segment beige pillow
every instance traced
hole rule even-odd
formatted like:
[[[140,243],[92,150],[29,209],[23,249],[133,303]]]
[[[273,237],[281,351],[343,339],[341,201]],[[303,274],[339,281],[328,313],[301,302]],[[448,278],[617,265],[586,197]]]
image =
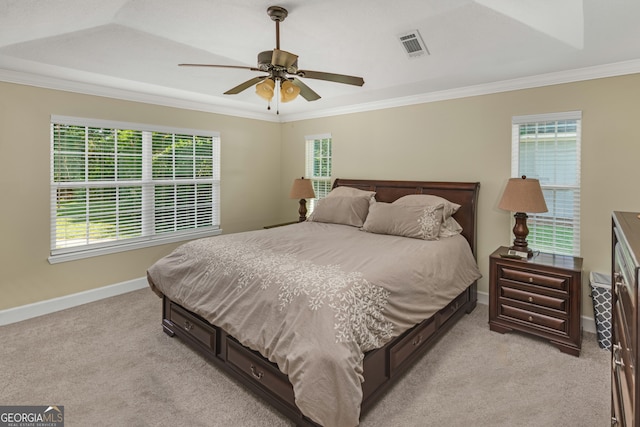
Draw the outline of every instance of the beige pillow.
[[[331,190],[326,197],[363,197],[369,199],[374,198],[376,193],[373,191],[368,191],[346,186],[340,186]]]
[[[407,206],[436,206],[440,204],[444,205],[442,221],[440,229],[439,237],[449,237],[462,233],[462,228],[460,225],[452,216],[460,207],[460,205],[449,201],[446,199],[438,196],[426,194],[412,194],[400,198],[393,202],[394,205]]]
[[[361,197],[348,197],[334,196],[332,197],[326,197],[318,201],[312,213],[308,219],[309,221],[329,223],[350,225],[358,227],[362,226],[368,213],[369,207],[369,199]]]
[[[405,206],[424,206],[444,204],[443,216],[443,220],[446,219],[455,213],[460,207],[460,205],[449,201],[446,199],[438,196],[426,194],[410,194],[402,197],[393,202],[393,204]]]
[[[385,234],[401,236],[427,240],[437,240],[439,236],[444,206],[443,204],[426,206],[406,206],[383,203],[374,203],[369,208],[369,213],[364,224],[362,230],[379,234]]]

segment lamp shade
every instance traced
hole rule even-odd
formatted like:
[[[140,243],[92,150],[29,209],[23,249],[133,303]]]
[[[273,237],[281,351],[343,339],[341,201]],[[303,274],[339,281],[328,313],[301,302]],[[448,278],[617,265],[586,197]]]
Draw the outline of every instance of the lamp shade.
[[[501,209],[513,212],[536,213],[540,213],[548,211],[540,185],[539,180],[527,178],[523,176],[520,178],[511,178],[508,182],[498,206]]]
[[[302,178],[298,178],[300,179],[295,179],[290,192],[290,198],[295,199],[300,199],[315,198],[315,194],[313,188],[311,180]]]
[[[297,97],[300,92],[300,87],[299,87],[288,80],[283,80],[281,84],[281,88],[280,92],[281,96],[281,102],[285,103],[293,100]]]
[[[267,78],[261,82],[256,85],[256,94],[270,102],[274,95],[275,82],[271,78]]]

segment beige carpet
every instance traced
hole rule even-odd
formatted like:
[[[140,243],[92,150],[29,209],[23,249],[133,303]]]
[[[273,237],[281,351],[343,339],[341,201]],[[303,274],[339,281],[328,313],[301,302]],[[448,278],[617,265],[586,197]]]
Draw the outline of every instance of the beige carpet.
[[[179,341],[164,334],[161,327],[161,300],[145,289],[0,328],[0,405],[64,405],[66,427],[85,426],[291,426],[290,422]],[[383,426],[554,426],[599,427],[610,425],[610,397],[609,352],[599,348],[594,334],[584,334],[582,355],[578,358],[564,354],[546,342],[514,333],[503,335],[489,331],[487,307],[479,304],[473,313],[464,317],[362,420],[362,427]]]

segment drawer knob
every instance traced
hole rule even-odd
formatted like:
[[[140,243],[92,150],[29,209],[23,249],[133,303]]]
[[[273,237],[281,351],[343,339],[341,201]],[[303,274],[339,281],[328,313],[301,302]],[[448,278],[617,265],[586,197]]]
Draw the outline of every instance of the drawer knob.
[[[252,374],[256,379],[260,380],[263,378],[264,374],[265,373],[257,371],[255,366],[252,364],[251,363],[250,369]]]
[[[528,281],[530,282],[528,283],[533,283],[533,278],[531,277],[529,277]]]
[[[529,316],[528,319],[529,322],[532,322],[533,321],[533,317],[531,316]]]
[[[534,300],[535,299],[531,296],[529,296],[528,299],[529,302],[533,302]]]
[[[189,331],[193,328],[193,324],[190,321],[186,320],[185,319],[184,325],[184,329],[188,331]]]

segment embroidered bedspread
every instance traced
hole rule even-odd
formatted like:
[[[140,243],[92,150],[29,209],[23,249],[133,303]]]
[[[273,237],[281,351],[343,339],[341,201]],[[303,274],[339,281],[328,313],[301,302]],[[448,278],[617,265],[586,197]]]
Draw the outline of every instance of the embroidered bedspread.
[[[288,375],[294,389],[296,404],[304,414],[319,424],[329,427],[353,427],[358,425],[362,398],[362,363],[364,352],[379,347],[440,309],[481,275],[465,239],[460,235],[433,241],[369,233],[350,226],[312,222],[305,222],[284,227],[205,238],[184,244],[149,268],[150,285],[157,294],[163,294],[228,332],[244,345],[261,353]]]

